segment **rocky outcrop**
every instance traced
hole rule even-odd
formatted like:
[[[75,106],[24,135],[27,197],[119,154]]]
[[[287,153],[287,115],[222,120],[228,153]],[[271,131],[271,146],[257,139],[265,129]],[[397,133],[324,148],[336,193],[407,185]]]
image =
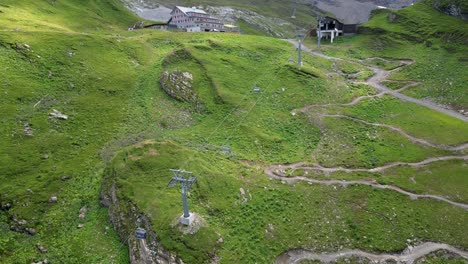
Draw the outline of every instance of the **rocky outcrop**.
[[[130,264],[151,264],[155,263],[170,264],[183,264],[181,259],[167,251],[160,243],[156,234],[153,230],[150,220],[140,212],[137,207],[128,201],[120,201],[117,195],[115,183],[110,181],[103,184],[103,190],[101,194],[101,203],[105,206],[109,208],[109,218],[123,243],[127,244],[129,251]],[[135,232],[138,227],[144,228],[146,230],[147,234],[145,239],[136,238]]]
[[[206,9],[207,12],[215,16],[220,18],[227,23],[236,24],[238,20],[243,20],[248,24],[262,31],[267,33],[272,36],[280,38],[284,38],[291,37],[291,31],[293,31],[296,26],[289,22],[285,20],[281,19],[277,17],[267,17],[258,13],[253,11],[236,8],[225,6],[207,6]]]
[[[160,82],[162,88],[168,95],[177,100],[190,103],[197,111],[202,111],[203,107],[196,93],[193,88],[193,75],[188,72],[184,72],[176,70],[170,73],[166,71],[161,75]]]
[[[459,18],[466,20],[468,20],[468,10],[464,10],[461,5],[461,4],[456,1],[445,1],[442,4],[440,0],[435,0],[433,3],[433,7],[437,10],[447,15]]]

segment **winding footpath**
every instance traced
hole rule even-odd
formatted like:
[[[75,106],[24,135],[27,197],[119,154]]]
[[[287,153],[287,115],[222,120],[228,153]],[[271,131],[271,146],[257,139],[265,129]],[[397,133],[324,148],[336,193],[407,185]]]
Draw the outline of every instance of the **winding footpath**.
[[[287,177],[285,173],[287,169],[294,169],[292,170],[302,169],[308,171],[327,173],[340,172],[380,172],[393,167],[404,165],[412,167],[420,167],[437,161],[454,160],[468,160],[468,155],[466,156],[452,156],[429,158],[420,162],[414,163],[395,162],[383,166],[370,169],[356,168],[358,169],[350,169],[341,167],[333,168],[327,168],[319,165],[309,166],[303,163],[296,163],[284,165],[274,165],[268,166],[263,170],[270,178],[283,181],[281,182],[294,183],[300,181],[325,185],[339,185],[343,186],[356,185],[365,185],[375,188],[392,190],[408,196],[413,200],[420,199],[432,199],[444,202],[463,209],[468,210],[468,204],[455,202],[441,196],[426,194],[416,194],[405,190],[397,186],[380,184],[372,180],[319,180],[303,176]]]
[[[402,89],[396,90],[390,89],[381,83],[385,80],[390,76],[390,74],[394,71],[398,70],[405,66],[409,65],[413,63],[413,61],[407,60],[399,60],[402,65],[392,70],[386,70],[371,66],[364,65],[374,72],[374,75],[365,82],[367,84],[371,86],[382,93],[377,94],[382,97],[385,93],[393,96],[401,100],[414,103],[423,106],[427,107],[434,110],[451,116],[464,121],[468,121],[468,117],[457,112],[449,109],[444,108],[439,105],[429,101],[426,101],[407,96],[400,93]],[[313,51],[302,44],[302,50],[315,56],[329,60],[338,61],[346,61],[352,63],[356,63],[358,62],[346,60],[339,58],[332,57]],[[286,40],[291,43],[297,48],[299,45],[297,41],[293,40]],[[365,98],[363,97],[353,104]],[[377,97],[375,96],[367,96],[370,97]]]
[[[468,143],[461,144],[456,146],[451,146],[431,143],[423,139],[420,139],[410,135],[402,130],[402,129],[385,124],[375,123],[368,122],[357,118],[344,115],[338,115],[340,114],[333,115],[323,114],[322,117],[337,118],[347,119],[355,122],[359,122],[370,126],[383,127],[398,133],[408,139],[412,142],[416,144],[427,146],[440,149],[452,151],[459,151],[464,150],[468,148]]]
[[[288,183],[302,181],[316,184],[349,186],[350,185],[364,185],[374,188],[391,190],[407,196],[414,200],[419,199],[431,199],[447,203],[451,205],[468,211],[468,204],[456,202],[441,196],[428,194],[418,194],[407,191],[397,186],[380,184],[373,180],[319,180],[307,177],[305,175],[292,177],[286,176],[286,170],[301,170],[317,173],[350,172],[381,172],[393,167],[400,166],[420,167],[434,162],[450,160],[468,160],[468,155],[463,156],[454,156],[432,157],[419,162],[412,163],[404,162],[395,162],[369,169],[359,168],[347,168],[341,167],[329,168],[318,165],[308,165],[303,162],[288,164],[273,165],[265,167],[264,172],[269,178]],[[354,249],[348,249],[333,253],[318,253],[308,249],[292,249],[285,252],[276,258],[276,264],[299,263],[305,260],[314,260],[326,263],[334,262],[344,258],[359,257],[364,258],[374,263],[391,261],[398,263],[413,263],[419,259],[433,252],[441,250],[455,254],[468,261],[468,252],[443,243],[428,242],[408,248],[399,254],[372,253]],[[361,83],[369,85],[377,90],[378,94],[357,97],[348,103],[339,104],[335,103],[310,105],[299,109],[293,110],[292,115],[299,111],[304,113],[316,107],[337,106],[353,106],[365,99],[379,97],[389,94],[399,99],[421,105],[464,121],[468,121],[468,117],[430,102],[416,99],[400,93],[406,89],[420,84],[409,80],[406,85],[393,91],[381,83],[389,77],[391,73],[413,63],[413,61],[405,60],[400,60],[400,66],[390,71],[367,65],[364,65],[374,72],[374,76]],[[385,124],[373,123],[353,117],[336,114],[321,114],[320,117],[333,118],[342,118],[372,126],[383,127],[398,133],[412,142],[417,144],[450,151],[462,151],[468,148],[468,143],[455,146],[436,144],[427,141],[410,135],[401,129]],[[336,61],[345,61],[340,58],[330,57],[303,47],[304,51],[325,59]],[[347,61],[353,63],[365,64],[365,61]],[[287,40],[297,47],[298,43],[293,40]]]
[[[275,264],[290,264],[301,263],[305,260],[316,260],[327,263],[334,262],[340,259],[355,256],[366,258],[374,263],[380,263],[388,261],[393,261],[397,263],[413,263],[417,260],[433,252],[441,250],[447,251],[457,255],[468,260],[468,251],[461,250],[446,244],[430,242],[427,242],[414,247],[409,247],[400,254],[379,254],[371,253],[360,250],[345,250],[333,253],[316,253],[311,250],[303,249],[292,249],[280,255],[276,260]]]

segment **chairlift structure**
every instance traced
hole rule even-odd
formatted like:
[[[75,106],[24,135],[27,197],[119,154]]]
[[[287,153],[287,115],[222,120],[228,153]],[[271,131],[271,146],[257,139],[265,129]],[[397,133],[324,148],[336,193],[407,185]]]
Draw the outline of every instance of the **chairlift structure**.
[[[173,176],[166,187],[173,187],[180,183],[181,187],[183,206],[183,214],[180,218],[180,223],[184,225],[189,225],[193,222],[194,218],[193,214],[190,214],[188,206],[187,197],[187,192],[191,189],[192,185],[196,182],[196,177],[192,177],[192,172],[189,172],[182,170],[169,169],[173,174]],[[186,175],[190,178],[185,178]]]

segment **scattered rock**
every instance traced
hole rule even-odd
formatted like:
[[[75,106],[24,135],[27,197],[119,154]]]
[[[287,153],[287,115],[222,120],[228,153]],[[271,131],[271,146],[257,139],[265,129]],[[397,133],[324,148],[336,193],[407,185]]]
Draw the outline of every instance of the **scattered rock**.
[[[34,235],[38,232],[33,228],[25,228],[25,230],[28,234],[33,235]]]
[[[84,219],[86,216],[87,209],[86,207],[82,207],[79,212],[80,212],[79,214],[79,218],[82,219]]]
[[[45,259],[45,260],[37,262],[33,262],[30,264],[48,264],[49,263],[47,259]]]
[[[43,246],[39,244],[36,244],[37,249],[42,253],[43,253],[43,254],[48,252],[47,248],[46,248]]]
[[[30,123],[28,122],[26,122],[23,126],[23,131],[26,136],[33,136],[33,130]]]
[[[59,111],[55,109],[53,109],[53,110],[50,114],[49,112],[49,117],[51,118],[55,118],[65,120],[69,119],[68,118],[68,116],[63,114]]]
[[[56,203],[58,200],[57,196],[52,196],[51,198],[50,196],[49,203]]]
[[[240,188],[240,194],[243,202],[247,202],[248,200],[248,198],[247,198],[245,190],[242,188]]]
[[[71,51],[67,51],[67,53],[66,53],[68,57],[71,57],[75,54]]]
[[[84,227],[84,224],[78,224],[77,228],[80,229]]]
[[[23,219],[24,220],[18,220],[14,219],[14,222],[18,224],[19,225],[26,225],[27,223],[27,221]]]
[[[3,211],[8,211],[12,207],[10,203],[5,203],[7,204],[2,204],[1,209]]]
[[[40,157],[45,160],[49,158],[49,155],[48,154],[44,154]]]
[[[15,48],[18,50],[24,50],[25,49],[23,45],[21,44],[16,44]]]
[[[27,49],[30,49],[30,46],[27,44],[22,45]]]
[[[87,208],[86,207],[82,207],[80,210],[80,213],[86,213],[87,212]]]
[[[71,176],[65,175],[60,178],[62,179],[60,180],[65,181],[71,178]]]

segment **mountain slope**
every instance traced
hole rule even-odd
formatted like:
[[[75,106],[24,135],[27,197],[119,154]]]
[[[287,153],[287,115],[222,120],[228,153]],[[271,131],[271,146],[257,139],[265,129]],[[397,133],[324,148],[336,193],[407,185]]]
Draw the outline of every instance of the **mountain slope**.
[[[1,12],[0,15],[0,22],[3,30],[21,30],[48,31],[52,30],[74,32],[95,32],[101,30],[118,30],[123,29],[136,22],[138,18],[123,7],[120,1],[116,0],[110,0],[98,1],[90,0],[80,1],[76,0],[58,1],[54,0],[46,1],[20,1],[4,0],[0,5]]]
[[[138,49],[144,49],[140,44],[111,36],[127,27],[128,22],[137,21],[136,17],[122,7],[118,1],[2,1],[0,17],[0,52],[1,96],[0,101],[2,138],[0,142],[0,205],[0,258],[2,263],[31,263],[47,259],[52,262],[73,263],[126,262],[129,255],[108,222],[107,213],[98,203],[98,192],[100,184],[99,165],[101,160],[98,153],[105,143],[113,139],[126,121],[126,108],[137,86],[137,64],[144,65],[150,56],[141,57]],[[68,116],[67,120],[49,118],[54,108]],[[81,208],[84,213],[83,218],[79,217]]]
[[[414,1],[410,0],[391,0],[359,1],[355,0],[349,1],[335,1],[326,0],[314,1],[310,0],[306,1],[281,1],[277,0],[269,1],[262,0],[256,1],[231,1],[227,0],[221,1],[180,1],[176,3],[170,1],[158,0],[146,0],[142,1],[126,0],[130,8],[140,15],[148,19],[161,20],[166,20],[171,9],[175,4],[180,5],[190,6],[194,5],[201,6],[208,10],[213,14],[231,23],[241,20],[240,26],[258,28],[270,35],[279,37],[283,37],[287,35],[294,36],[295,32],[295,27],[306,28],[316,23],[316,17],[319,15],[329,15],[334,16],[346,23],[361,23],[368,20],[371,10],[375,9],[380,6],[397,9],[410,5]],[[275,27],[275,24],[288,24],[288,27],[282,28]],[[245,21],[248,23],[241,23]]]
[[[339,39],[335,45],[328,45],[325,40],[324,52],[335,55],[335,51],[339,52],[341,56],[347,56],[357,58],[363,58],[377,56],[399,59],[411,59],[416,62],[404,71],[393,74],[392,79],[399,80],[416,81],[421,84],[407,90],[403,93],[417,98],[430,100],[449,108],[464,112],[468,110],[468,96],[466,87],[467,77],[465,73],[468,50],[467,46],[468,32],[468,22],[440,13],[432,7],[432,1],[423,1],[415,5],[398,11],[382,10],[376,10],[371,20],[360,27],[360,34],[354,37]]]
[[[369,71],[368,65],[345,60],[335,61],[303,53],[303,67],[296,66],[297,49],[285,41],[267,37],[220,34],[189,34],[150,30],[125,30],[139,19],[122,8],[119,1],[24,1],[2,1],[0,16],[0,88],[0,220],[0,263],[29,263],[47,260],[51,263],[128,263],[130,257],[150,257],[154,254],[140,254],[138,244],[160,250],[188,263],[271,263],[279,255],[292,248],[312,248],[318,252],[331,252],[351,247],[372,252],[396,252],[423,241],[436,241],[467,249],[466,210],[454,204],[467,204],[466,157],[467,123],[416,105],[379,95],[366,81]],[[368,25],[369,34],[345,40],[350,42],[324,46],[324,52],[353,57],[388,56],[387,60],[375,60],[373,66],[385,68],[400,67],[399,61],[403,45],[418,43],[403,53],[409,57],[416,50],[422,58],[442,58],[451,43],[433,41],[440,33],[436,29],[429,39],[438,49],[422,49],[426,42],[417,43],[429,28],[409,40],[413,20],[402,16],[401,24],[385,22],[389,14],[378,13],[382,22]],[[199,231],[186,233],[175,224],[182,211],[178,188],[167,189],[172,167],[193,171],[198,178],[188,197],[190,208],[202,218]],[[135,239],[135,228],[143,225],[149,233],[146,241]],[[186,77],[171,86],[165,76]],[[463,53],[459,52],[448,64],[453,69]],[[426,10],[414,13],[426,20]],[[464,40],[448,34],[455,44]],[[441,262],[447,255],[429,257]],[[449,255],[456,262],[464,259]],[[372,32],[387,32],[378,37]],[[174,87],[185,88],[172,93]],[[404,85],[396,79],[395,86]],[[440,70],[440,76],[450,76]]]

